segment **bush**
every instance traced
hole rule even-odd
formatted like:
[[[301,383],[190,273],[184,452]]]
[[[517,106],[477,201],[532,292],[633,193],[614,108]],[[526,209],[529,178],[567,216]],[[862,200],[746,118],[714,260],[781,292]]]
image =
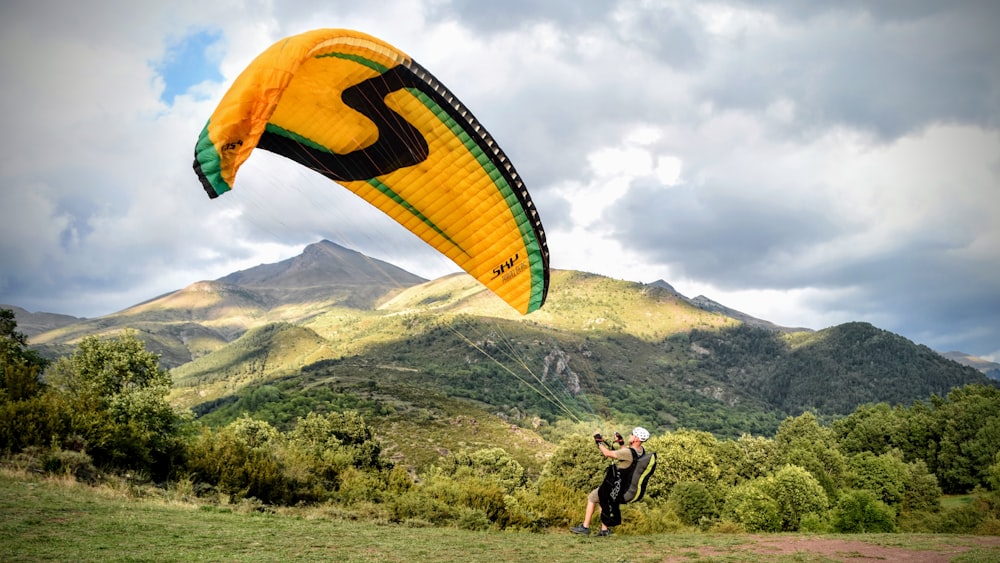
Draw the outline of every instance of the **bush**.
[[[897,518],[897,530],[906,533],[939,533],[944,529],[942,512],[915,511],[901,513]]]
[[[669,498],[669,505],[676,513],[681,521],[687,525],[695,525],[705,528],[715,519],[716,513],[715,502],[707,487],[703,483],[697,482],[683,481],[674,485]]]
[[[675,532],[681,530],[685,527],[683,523],[667,502],[648,502],[644,500],[635,504],[622,505],[623,524],[615,529],[615,533],[623,535],[642,535]]]
[[[783,531],[795,531],[799,529],[802,516],[809,513],[823,513],[828,509],[829,503],[823,488],[815,477],[804,468],[792,465],[786,465],[766,481],[768,494],[777,502]]]
[[[98,475],[98,471],[88,454],[71,450],[54,449],[48,452],[42,459],[43,469],[49,473],[72,476],[78,481],[89,483],[96,482]]]
[[[769,485],[766,478],[752,480],[733,487],[726,496],[722,516],[726,519],[740,524],[747,532],[778,532],[781,528],[781,517],[778,504],[767,492]]]
[[[940,501],[942,494],[942,490],[938,484],[936,476],[928,471],[927,464],[921,459],[907,465],[907,476],[906,485],[902,507],[902,511],[936,511],[940,509]]]
[[[524,511],[529,512],[540,521],[553,526],[567,526],[582,522],[586,505],[586,492],[582,492],[570,487],[560,480],[542,477],[538,482],[537,486],[517,492],[515,496]]]
[[[808,513],[803,515],[800,521],[799,530],[801,532],[814,533],[827,533],[831,531],[831,524],[825,516],[825,515],[814,513]]]
[[[285,478],[284,470],[268,439],[256,447],[249,445],[259,443],[261,427],[236,422],[216,433],[206,430],[194,440],[189,450],[188,469],[197,482],[209,486],[215,491],[229,496],[232,501],[253,496],[263,502],[284,504],[291,500],[289,483]],[[247,434],[248,427],[257,430]]]
[[[420,487],[416,487],[403,494],[395,497],[388,502],[390,517],[393,521],[417,526],[430,525],[444,525],[452,518],[454,510],[452,505],[430,495]]]
[[[910,475],[909,469],[900,456],[887,453],[875,456],[872,452],[861,452],[850,459],[849,465],[852,472],[850,481],[853,488],[868,490],[874,492],[880,500],[891,506],[898,506],[904,502],[907,481]]]
[[[885,503],[878,499],[873,492],[865,490],[854,490],[842,495],[835,511],[833,522],[833,527],[836,532],[845,533],[886,533],[895,531],[895,511]]]
[[[710,433],[687,430],[681,430],[661,436],[654,436],[644,445],[647,450],[657,452],[658,458],[657,469],[647,488],[647,499],[668,499],[671,488],[677,483],[686,481],[691,482],[714,483],[719,479],[720,470],[716,464],[714,452],[719,445]]]
[[[99,479],[99,473],[90,456],[84,452],[60,449],[57,445],[51,448],[32,446],[6,460],[13,464],[13,466],[25,471],[50,473],[55,475],[70,476],[79,482],[94,483]]]

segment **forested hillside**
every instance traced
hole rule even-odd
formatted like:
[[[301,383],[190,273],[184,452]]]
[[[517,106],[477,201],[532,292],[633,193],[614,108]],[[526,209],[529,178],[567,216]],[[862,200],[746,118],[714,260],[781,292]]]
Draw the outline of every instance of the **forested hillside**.
[[[451,391],[433,392],[410,383],[403,367],[353,365],[357,373],[324,371],[342,361],[321,363],[307,387],[301,374],[274,379],[242,396],[242,413],[208,423],[225,405],[194,421],[168,405],[170,378],[131,330],[113,338],[86,337],[74,353],[50,365],[26,347],[7,310],[1,310],[0,353],[0,463],[18,473],[53,473],[92,483],[117,479],[137,494],[147,484],[213,505],[264,511],[276,506],[321,506],[328,517],[481,530],[561,530],[580,521],[584,495],[601,481],[606,460],[595,452],[586,424],[549,429],[547,441],[525,425],[511,424],[475,408],[476,401],[453,399]],[[626,535],[686,530],[880,533],[900,531],[997,534],[1000,528],[1000,389],[984,385],[968,385],[908,406],[880,403],[862,407],[826,426],[812,412],[782,419],[774,435],[721,438],[696,429],[656,430],[642,446],[658,455],[658,468],[642,502],[625,505],[627,519],[614,533]],[[598,422],[600,429],[629,431],[630,423],[610,417]],[[399,372],[399,378],[366,379],[364,374],[372,369]],[[945,505],[943,494],[964,494],[964,503]],[[398,446],[404,442],[427,457],[411,456]],[[261,332],[255,337],[280,342],[280,335]]]

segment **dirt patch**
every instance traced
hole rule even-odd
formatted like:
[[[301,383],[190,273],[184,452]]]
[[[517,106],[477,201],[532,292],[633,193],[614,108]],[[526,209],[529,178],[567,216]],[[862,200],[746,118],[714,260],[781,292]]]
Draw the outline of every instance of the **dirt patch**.
[[[692,558],[693,552],[697,553],[696,557],[717,558],[732,557],[741,553],[764,557],[770,556],[791,558],[795,560],[809,561],[813,558],[854,563],[887,562],[939,563],[951,561],[954,557],[973,549],[988,550],[1000,562],[1000,536],[973,536],[936,538],[921,545],[903,546],[886,545],[887,541],[877,543],[851,539],[841,539],[826,537],[794,536],[751,536],[746,543],[726,548],[711,546],[684,549],[685,555],[668,557],[665,562],[698,560]]]

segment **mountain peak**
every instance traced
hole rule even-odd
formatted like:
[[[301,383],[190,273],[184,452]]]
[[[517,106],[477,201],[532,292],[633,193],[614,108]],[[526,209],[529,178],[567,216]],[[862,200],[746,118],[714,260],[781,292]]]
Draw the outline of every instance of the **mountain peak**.
[[[343,247],[327,240],[307,245],[300,255],[273,264],[263,264],[219,278],[219,282],[255,289],[276,289],[291,291],[336,285],[362,286],[373,285],[402,288],[428,281],[391,264]]]

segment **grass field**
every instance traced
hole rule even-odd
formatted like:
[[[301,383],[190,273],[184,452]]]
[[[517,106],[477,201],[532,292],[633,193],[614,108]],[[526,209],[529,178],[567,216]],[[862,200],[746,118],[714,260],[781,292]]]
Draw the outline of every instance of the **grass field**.
[[[201,505],[128,488],[90,487],[68,480],[46,479],[0,470],[0,560],[7,562],[36,561],[284,561],[405,562],[465,561],[478,562],[537,561],[582,563],[592,561],[865,561],[886,560],[987,562],[1000,560],[1000,537],[984,537],[892,534],[859,536],[787,534],[768,535],[689,533],[640,536],[578,537],[559,530],[546,533],[510,532],[475,532],[442,528],[420,528],[339,519],[323,509],[301,509],[278,514],[221,506]]]

